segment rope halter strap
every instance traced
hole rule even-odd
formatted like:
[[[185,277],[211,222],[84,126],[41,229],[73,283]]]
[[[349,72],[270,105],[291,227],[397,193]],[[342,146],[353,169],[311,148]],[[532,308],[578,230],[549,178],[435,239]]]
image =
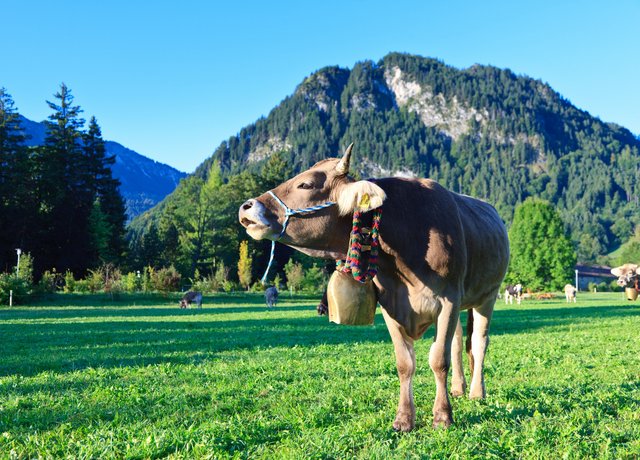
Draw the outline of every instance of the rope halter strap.
[[[267,193],[271,195],[275,200],[284,210],[284,214],[285,218],[282,225],[282,230],[276,239],[272,240],[271,250],[268,265],[260,282],[265,285],[268,274],[274,259],[275,247],[276,241],[280,240],[285,233],[290,217],[294,215],[305,214],[310,214],[329,207],[335,205],[335,202],[329,201],[319,205],[298,209],[292,209],[290,208],[270,190]]]

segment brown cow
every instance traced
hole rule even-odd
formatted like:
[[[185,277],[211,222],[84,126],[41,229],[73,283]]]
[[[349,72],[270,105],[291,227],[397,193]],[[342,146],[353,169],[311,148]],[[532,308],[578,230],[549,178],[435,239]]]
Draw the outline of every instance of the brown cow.
[[[436,393],[433,411],[433,425],[449,426],[454,420],[447,390],[447,374],[453,363],[452,396],[462,396],[466,389],[462,360],[462,331],[459,316],[461,310],[474,309],[469,317],[473,333],[466,341],[472,373],[469,398],[485,398],[483,366],[488,340],[488,331],[495,301],[508,265],[509,245],[505,226],[493,207],[476,199],[448,191],[432,180],[388,178],[357,182],[348,175],[351,145],[341,159],[327,159],[255,199],[250,199],[239,208],[239,220],[252,238],[277,240],[311,256],[344,260],[347,251],[353,211],[357,209],[364,211],[381,206],[379,270],[374,280],[379,303],[395,349],[397,368],[400,381],[400,397],[394,428],[401,431],[414,429],[415,419],[412,380],[416,367],[414,341],[420,339],[431,324],[435,323],[437,332],[429,354],[429,364],[435,375]],[[295,211],[313,206],[321,209],[301,214]],[[333,201],[335,206],[322,207]]]
[[[636,287],[637,281],[639,277],[640,273],[640,265],[628,263],[621,266],[610,269],[612,274],[618,277],[618,279],[616,282],[618,286],[623,287]]]

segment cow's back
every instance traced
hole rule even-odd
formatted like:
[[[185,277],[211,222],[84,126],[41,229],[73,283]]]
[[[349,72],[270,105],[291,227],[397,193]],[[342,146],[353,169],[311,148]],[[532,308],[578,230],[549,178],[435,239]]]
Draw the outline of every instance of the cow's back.
[[[463,298],[463,307],[476,305],[489,295],[495,295],[506,273],[509,261],[509,245],[506,227],[494,207],[483,201],[464,195],[452,193],[458,207],[458,211],[464,232],[467,251],[467,266],[465,280],[465,294]]]
[[[396,178],[376,179],[388,196],[384,204],[380,229],[382,249],[386,254],[381,254],[382,273],[378,275],[379,286],[385,290],[394,288],[395,282],[391,278],[383,279],[387,273],[402,273],[401,282],[414,286],[425,284],[436,293],[446,285],[458,284],[462,292],[462,308],[478,305],[496,294],[507,269],[509,257],[509,247],[506,229],[496,210],[490,205],[480,200],[448,191],[436,182],[428,179],[415,180]],[[386,297],[388,305],[398,305],[393,317],[400,318],[403,314],[397,300]]]

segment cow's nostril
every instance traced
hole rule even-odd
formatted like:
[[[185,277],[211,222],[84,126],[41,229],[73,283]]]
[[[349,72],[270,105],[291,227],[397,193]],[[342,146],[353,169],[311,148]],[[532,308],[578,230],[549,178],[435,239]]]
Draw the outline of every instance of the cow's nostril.
[[[253,205],[254,203],[254,199],[253,201],[252,199],[247,201],[241,206],[242,210],[246,210],[250,209]]]

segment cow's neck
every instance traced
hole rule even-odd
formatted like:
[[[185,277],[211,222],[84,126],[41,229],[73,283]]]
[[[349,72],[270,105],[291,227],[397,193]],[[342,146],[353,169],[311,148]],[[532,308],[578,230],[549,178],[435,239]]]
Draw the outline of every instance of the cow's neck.
[[[346,258],[346,247],[344,251],[338,251],[327,249],[314,249],[306,248],[288,244],[292,248],[312,257],[327,259],[337,260]]]

